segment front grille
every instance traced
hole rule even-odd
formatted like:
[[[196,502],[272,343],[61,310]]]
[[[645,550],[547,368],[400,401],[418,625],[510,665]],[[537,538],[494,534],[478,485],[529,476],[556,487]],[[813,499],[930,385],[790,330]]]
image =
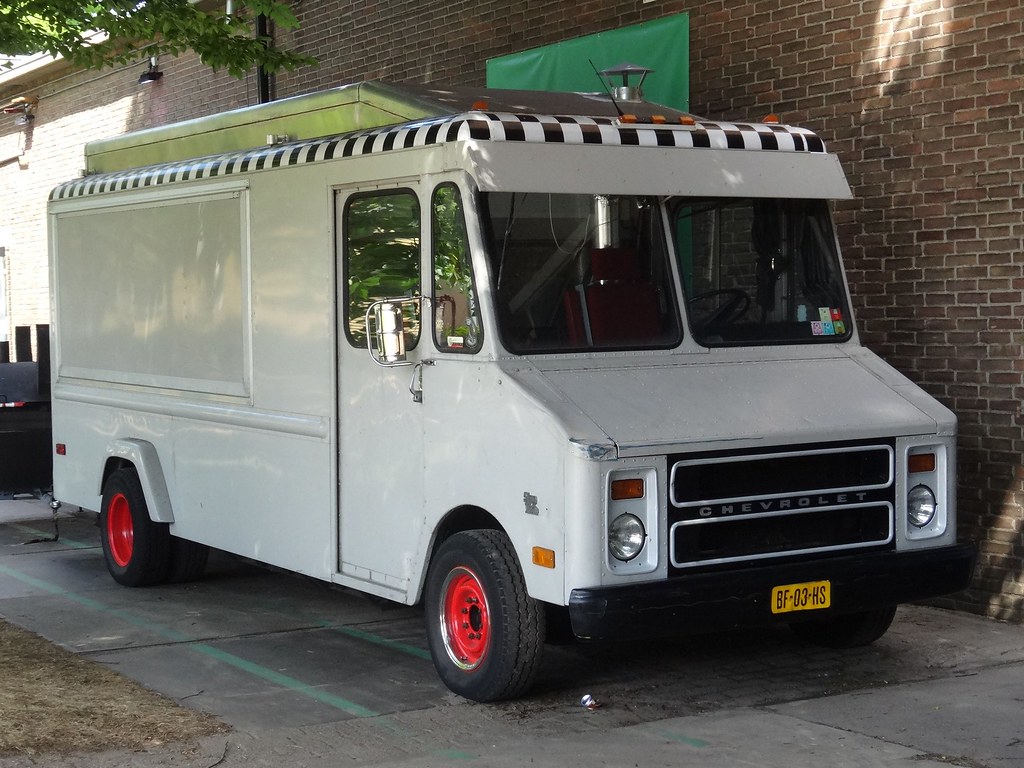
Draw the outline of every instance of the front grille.
[[[894,450],[892,444],[808,446],[790,450],[676,456],[670,458],[669,519],[671,569],[678,573],[697,567],[794,555],[888,546],[893,542],[894,476]]]

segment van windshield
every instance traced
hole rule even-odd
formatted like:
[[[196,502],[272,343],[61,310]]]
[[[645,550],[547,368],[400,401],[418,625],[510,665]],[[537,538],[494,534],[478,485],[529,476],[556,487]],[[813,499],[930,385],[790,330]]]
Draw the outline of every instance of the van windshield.
[[[594,350],[652,349],[673,347],[681,341],[681,327],[658,200],[634,196],[495,192],[482,194],[482,211],[488,226],[488,250],[501,337],[509,351],[525,354]]]
[[[689,326],[695,340],[706,346],[830,342],[847,340],[852,330],[833,232],[826,202],[817,200],[675,198],[669,202],[677,255],[685,290]]]

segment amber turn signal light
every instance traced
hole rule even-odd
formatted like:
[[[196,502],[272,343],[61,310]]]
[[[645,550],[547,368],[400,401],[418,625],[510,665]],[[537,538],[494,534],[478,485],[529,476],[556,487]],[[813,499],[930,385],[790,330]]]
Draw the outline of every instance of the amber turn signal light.
[[[532,562],[536,565],[547,568],[555,569],[555,553],[553,550],[537,546],[532,547]]]
[[[639,499],[644,497],[644,479],[624,479],[612,481],[611,486],[611,500]]]
[[[934,472],[936,467],[936,461],[935,454],[931,453],[916,454],[909,455],[907,460],[908,472],[915,473]]]

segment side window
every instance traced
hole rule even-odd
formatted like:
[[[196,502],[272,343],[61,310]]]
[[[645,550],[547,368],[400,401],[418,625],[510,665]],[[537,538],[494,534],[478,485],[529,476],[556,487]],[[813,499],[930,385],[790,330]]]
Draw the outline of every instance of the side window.
[[[365,313],[372,303],[386,298],[413,297],[420,294],[420,229],[419,206],[416,195],[407,189],[356,196],[347,201],[344,216],[344,274],[346,278],[347,335],[351,343],[357,346],[366,346]],[[419,340],[419,302],[409,302],[404,305],[405,319],[406,349],[413,349]]]
[[[451,184],[443,184],[435,190],[431,203],[433,243],[433,301],[431,305],[434,318],[434,339],[438,350],[473,354],[481,348],[483,335],[459,188]]]

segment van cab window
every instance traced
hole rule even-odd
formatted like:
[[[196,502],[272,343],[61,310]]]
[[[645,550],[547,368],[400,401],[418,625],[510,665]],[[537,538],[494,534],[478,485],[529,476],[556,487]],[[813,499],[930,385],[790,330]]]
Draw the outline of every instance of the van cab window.
[[[680,343],[681,329],[659,208],[656,199],[646,197],[585,194],[503,193],[482,194],[482,207],[488,228],[489,254],[500,333],[506,347],[514,353],[540,353],[668,348]]]
[[[412,297],[420,294],[420,208],[415,194],[407,190],[353,196],[346,204],[344,218],[344,265],[347,335],[351,343],[357,346],[366,346],[366,311],[373,303],[386,298]],[[406,350],[414,348],[419,338],[418,302],[408,302],[403,305]]]
[[[671,202],[677,251],[684,284],[689,325],[695,339],[706,346],[794,343],[833,342],[849,339],[852,329],[833,231],[824,200],[739,199],[707,199],[677,198]]]
[[[431,225],[433,249],[433,301],[431,306],[434,317],[434,339],[438,350],[462,353],[478,352],[482,345],[483,333],[463,213],[461,196],[457,187],[451,184],[443,184],[435,190],[431,204]]]

